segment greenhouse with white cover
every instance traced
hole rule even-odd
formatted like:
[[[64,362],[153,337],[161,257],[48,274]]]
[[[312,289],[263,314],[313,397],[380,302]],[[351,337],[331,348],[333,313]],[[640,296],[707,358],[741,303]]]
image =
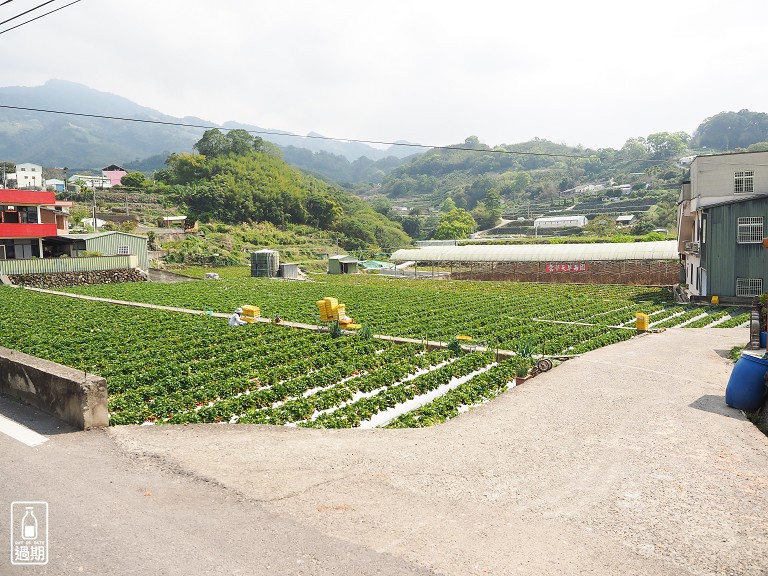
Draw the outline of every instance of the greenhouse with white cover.
[[[681,268],[676,240],[651,242],[562,244],[474,245],[448,246],[428,246],[412,249],[400,249],[391,255],[390,260],[395,263],[414,262],[417,270],[421,267],[428,272],[442,273],[449,272],[451,279],[494,280],[642,285],[671,285],[678,282]]]

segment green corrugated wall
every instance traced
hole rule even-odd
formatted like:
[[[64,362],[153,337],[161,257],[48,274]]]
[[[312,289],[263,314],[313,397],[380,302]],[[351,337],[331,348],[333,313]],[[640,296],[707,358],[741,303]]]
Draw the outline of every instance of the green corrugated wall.
[[[768,249],[764,249],[761,244],[737,244],[737,219],[741,217],[763,217],[763,235],[768,236],[766,229],[768,225],[768,197],[748,201],[707,208],[707,220],[706,243],[702,265],[707,271],[708,294],[722,296],[736,296],[736,278],[763,278],[763,292],[768,291]]]
[[[137,256],[109,256],[74,258],[45,258],[0,260],[0,273],[10,275],[79,272],[92,272],[104,270],[136,268],[138,260]]]
[[[93,252],[100,252],[105,256],[117,255],[118,246],[123,245],[128,245],[130,254],[138,256],[139,267],[145,270],[148,269],[147,242],[147,238],[117,232],[113,233],[85,239],[86,246],[86,250]]]

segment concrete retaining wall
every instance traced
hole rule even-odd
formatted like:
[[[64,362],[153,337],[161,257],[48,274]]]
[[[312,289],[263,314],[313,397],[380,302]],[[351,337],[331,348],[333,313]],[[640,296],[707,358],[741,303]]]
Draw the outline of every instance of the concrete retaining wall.
[[[16,398],[47,412],[82,430],[109,425],[109,416],[107,402],[107,384],[104,378],[5,348],[0,347],[0,393]]]

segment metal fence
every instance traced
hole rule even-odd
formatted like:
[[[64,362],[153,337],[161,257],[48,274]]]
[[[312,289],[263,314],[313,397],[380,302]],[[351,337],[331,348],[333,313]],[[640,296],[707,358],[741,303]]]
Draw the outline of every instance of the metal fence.
[[[0,260],[0,274],[12,275],[84,272],[89,272],[118,269],[132,269],[138,267],[138,257],[134,255],[118,255],[112,256],[75,257],[69,258],[41,258]]]

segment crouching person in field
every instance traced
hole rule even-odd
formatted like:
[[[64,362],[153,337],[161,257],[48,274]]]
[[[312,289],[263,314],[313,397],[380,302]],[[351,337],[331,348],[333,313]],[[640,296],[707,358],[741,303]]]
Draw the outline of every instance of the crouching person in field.
[[[247,323],[239,317],[243,312],[242,308],[237,308],[234,313],[230,317],[228,323],[229,327],[241,326]]]

